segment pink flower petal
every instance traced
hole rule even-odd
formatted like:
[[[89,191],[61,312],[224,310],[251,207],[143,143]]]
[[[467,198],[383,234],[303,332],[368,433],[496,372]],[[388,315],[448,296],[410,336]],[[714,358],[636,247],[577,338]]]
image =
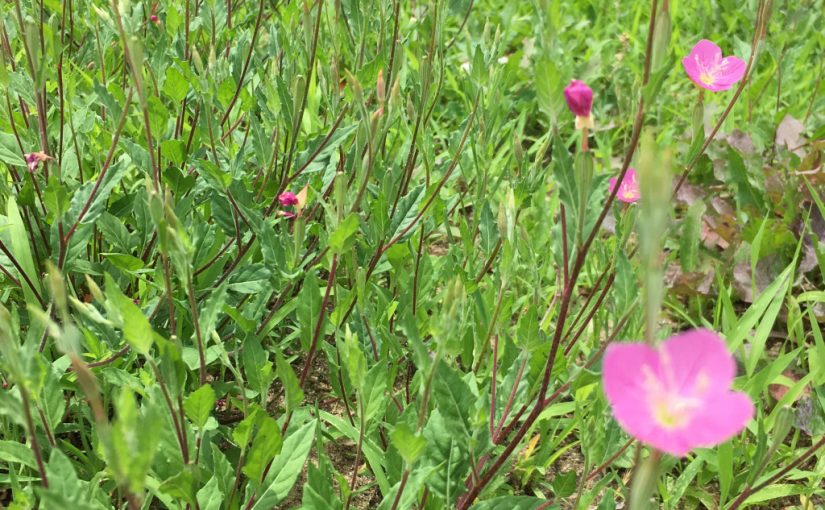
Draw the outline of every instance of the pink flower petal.
[[[706,329],[698,329],[682,333],[672,337],[662,344],[660,348],[660,354],[669,358],[670,365],[674,379],[675,386],[686,393],[692,392],[699,379],[704,378],[704,384],[711,388],[728,389],[735,375],[735,363],[727,349],[725,342],[715,333]]]
[[[722,59],[722,52],[720,47],[711,41],[704,39],[702,39],[693,47],[690,53],[693,56],[701,63],[709,67],[720,63]]]
[[[724,58],[719,66],[716,76],[716,83],[721,86],[728,86],[725,88],[729,88],[735,83],[741,80],[744,76],[746,65],[744,61],[734,56],[730,56]]]
[[[713,395],[707,400],[702,410],[694,415],[688,427],[684,429],[685,433],[690,435],[690,441],[694,447],[711,447],[726,441],[740,432],[754,416],[754,405],[748,396],[744,393],[729,391],[724,391]]]
[[[651,435],[656,426],[645,397],[647,390],[644,377],[641,376],[641,366],[648,366],[653,373],[660,373],[660,361],[657,352],[645,344],[637,343],[619,344],[613,343],[606,349],[603,362],[603,384],[605,393],[616,419],[627,432],[643,441]]]
[[[628,168],[616,194],[616,198],[620,201],[627,203],[634,203],[640,199],[640,194],[636,171],[632,168]],[[611,178],[609,182],[611,194],[615,188],[618,178]]]

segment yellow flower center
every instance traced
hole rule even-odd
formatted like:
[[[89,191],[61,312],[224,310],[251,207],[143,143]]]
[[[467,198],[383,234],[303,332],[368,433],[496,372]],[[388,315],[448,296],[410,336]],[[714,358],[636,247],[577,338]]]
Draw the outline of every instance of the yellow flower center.
[[[704,372],[700,372],[697,376],[695,383],[694,395],[688,396],[681,393],[676,387],[668,356],[663,357],[664,380],[654,374],[649,366],[643,366],[642,370],[644,374],[648,393],[647,397],[653,419],[663,428],[670,430],[681,428],[687,425],[694,413],[701,405],[699,397],[706,392],[710,385],[709,379]]]
[[[707,85],[711,85],[713,84],[715,80],[713,76],[709,73],[708,72],[704,72],[700,74],[700,81],[705,84]]]

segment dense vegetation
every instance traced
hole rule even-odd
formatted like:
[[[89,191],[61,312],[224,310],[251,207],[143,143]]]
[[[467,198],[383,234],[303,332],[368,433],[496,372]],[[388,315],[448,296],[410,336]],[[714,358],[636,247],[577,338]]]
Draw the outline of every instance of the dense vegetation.
[[[505,1],[499,0],[186,0],[182,1],[12,0],[0,4],[0,379],[0,504],[10,508],[330,509],[510,509],[655,507],[659,508],[822,507],[825,472],[825,183],[824,2],[820,0]],[[733,439],[679,457],[640,444],[615,420],[602,385],[602,356],[611,342],[658,341],[695,327],[717,331],[738,361],[733,389],[749,396],[756,413]],[[681,61],[702,38],[745,61],[744,77],[727,90],[703,90],[687,75]],[[574,77],[592,87],[592,129],[570,113],[563,90]],[[629,175],[639,175],[641,201],[625,200],[609,182]]]

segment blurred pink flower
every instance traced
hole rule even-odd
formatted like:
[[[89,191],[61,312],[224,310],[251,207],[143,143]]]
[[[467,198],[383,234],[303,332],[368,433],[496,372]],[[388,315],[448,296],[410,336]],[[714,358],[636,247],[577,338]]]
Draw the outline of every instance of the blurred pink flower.
[[[41,163],[51,159],[55,159],[42,152],[34,152],[25,154],[25,159],[29,172],[35,172],[38,168]]]
[[[40,161],[38,157],[37,157],[35,153],[30,153],[25,155],[25,159],[27,164],[27,166],[30,172],[34,172],[39,165]]]
[[[626,203],[634,203],[640,199],[640,192],[635,169],[629,167],[620,185],[615,198]],[[609,180],[609,190],[611,194],[616,187],[618,179],[614,177]]]
[[[289,191],[286,191],[278,195],[278,199],[281,206],[284,207],[297,205],[299,201],[297,196],[293,193]]]
[[[565,99],[571,112],[578,117],[590,117],[593,99],[593,92],[591,88],[587,86],[584,82],[573,79],[570,83],[564,90]]]
[[[703,39],[698,42],[692,49],[689,55],[683,58],[682,62],[685,70],[691,80],[704,89],[715,91],[727,90],[743,78],[746,66],[744,61],[734,56],[723,57],[721,49],[713,42]]]
[[[153,14],[150,17],[150,21],[155,24],[158,25],[160,24],[160,21],[157,15]]]
[[[699,329],[673,336],[655,348],[643,343],[612,344],[606,350],[603,363],[603,387],[615,417],[624,430],[640,441],[660,450],[676,456],[683,456],[696,447],[709,447],[722,443],[741,431],[754,414],[754,405],[746,394],[729,390],[735,374],[735,363],[723,340],[711,330]]]

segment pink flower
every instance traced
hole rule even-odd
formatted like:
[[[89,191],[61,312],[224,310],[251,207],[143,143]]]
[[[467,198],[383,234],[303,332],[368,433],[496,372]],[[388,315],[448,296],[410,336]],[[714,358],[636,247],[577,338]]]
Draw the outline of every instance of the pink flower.
[[[150,17],[150,21],[155,24],[158,25],[160,25],[160,21],[157,15],[153,14]]]
[[[642,343],[611,344],[606,350],[603,363],[603,387],[615,417],[624,430],[637,439],[653,447],[676,456],[683,456],[693,448],[714,446],[727,440],[741,431],[754,414],[754,405],[746,394],[729,390],[735,374],[735,363],[723,340],[712,331],[699,329],[675,335],[655,348]]]
[[[702,88],[713,91],[729,90],[734,84],[743,78],[745,71],[745,62],[735,56],[723,57],[721,49],[711,41],[702,39],[692,49],[689,55],[683,58],[682,62],[686,72],[692,81]]]
[[[30,153],[25,155],[25,159],[29,170],[31,172],[37,171],[36,170],[39,165],[40,161],[36,154]]]
[[[43,152],[33,152],[31,153],[25,154],[25,159],[29,172],[35,172],[38,168],[41,163],[47,160],[54,159]]]
[[[640,199],[640,192],[635,169],[629,167],[621,183],[617,192],[616,197],[619,200],[626,203],[634,203]],[[611,194],[616,187],[617,183],[617,178],[610,178],[609,185],[609,189]]]
[[[584,82],[573,79],[570,83],[564,90],[565,99],[571,112],[578,117],[590,117],[593,98],[593,93],[591,88],[587,86]]]
[[[289,191],[285,191],[278,196],[278,199],[281,206],[284,207],[297,205],[299,202],[298,197],[293,193]]]

